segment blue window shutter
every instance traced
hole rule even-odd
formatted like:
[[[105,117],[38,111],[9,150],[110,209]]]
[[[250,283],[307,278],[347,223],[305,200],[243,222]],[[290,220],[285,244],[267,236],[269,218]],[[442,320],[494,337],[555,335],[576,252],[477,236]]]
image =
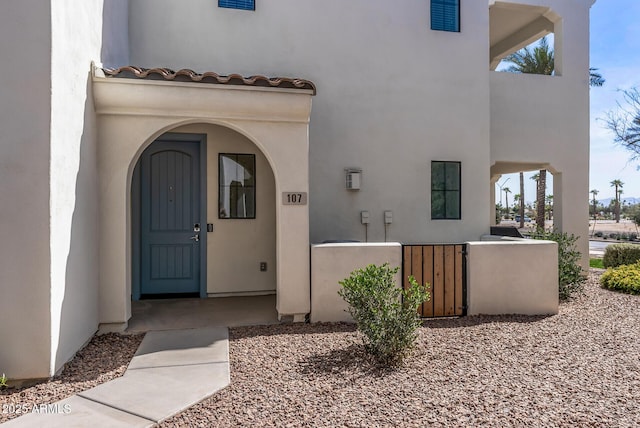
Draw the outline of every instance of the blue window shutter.
[[[218,6],[225,8],[230,8],[246,10],[255,10],[255,0],[218,0]]]
[[[435,30],[456,32],[460,32],[460,0],[431,0],[431,29]]]

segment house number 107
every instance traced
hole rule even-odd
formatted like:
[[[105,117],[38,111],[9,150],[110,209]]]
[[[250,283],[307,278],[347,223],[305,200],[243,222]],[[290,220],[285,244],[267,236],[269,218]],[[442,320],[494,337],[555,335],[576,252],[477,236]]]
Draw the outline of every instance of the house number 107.
[[[283,192],[282,197],[282,201],[283,205],[307,205],[307,192]]]

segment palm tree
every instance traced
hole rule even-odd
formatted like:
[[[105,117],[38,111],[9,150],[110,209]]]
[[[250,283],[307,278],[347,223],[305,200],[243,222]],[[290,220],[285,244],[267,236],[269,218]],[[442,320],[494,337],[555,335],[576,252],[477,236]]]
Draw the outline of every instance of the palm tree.
[[[547,195],[546,198],[546,204],[545,208],[548,215],[548,219],[550,220],[552,219],[553,199],[553,195]]]
[[[597,189],[593,189],[589,192],[592,194],[592,203],[593,209],[594,221],[596,221],[597,209],[597,201],[596,197],[599,192]]]
[[[593,229],[591,235],[593,236],[594,232],[595,234],[595,230],[597,219],[597,201],[596,197],[599,192],[597,189],[593,189],[589,192],[592,194],[593,214],[594,218]]]
[[[508,187],[503,188],[503,190],[505,193],[505,199],[506,211],[507,217],[509,214],[508,195],[511,191]]]
[[[519,209],[520,221],[520,228],[524,228],[524,205],[525,201],[524,194],[524,176],[523,172],[519,172],[520,188],[520,205]]]
[[[505,61],[513,63],[506,71],[517,73],[551,75],[554,70],[554,52],[549,46],[546,36],[540,40],[540,44],[532,49],[526,47],[506,57]]]
[[[524,213],[526,207],[524,199],[521,194],[517,193],[519,194],[514,194],[513,198],[513,202],[512,211],[518,217],[518,222],[520,223],[519,228],[523,228],[524,226],[525,217]]]
[[[554,51],[549,45],[546,36],[541,38],[539,44],[531,50],[526,47],[506,57],[504,60],[513,64],[506,70],[509,72],[531,74],[553,75],[555,66],[554,63]],[[597,72],[598,68],[589,67],[589,87],[600,87],[604,85],[605,81],[601,74]]]
[[[618,207],[619,216],[620,218],[623,210],[624,202],[621,197],[622,193],[623,195],[623,191],[624,190],[620,189],[618,191],[618,203],[619,209]]]
[[[598,68],[589,68],[589,73],[590,77],[589,84],[590,87],[601,87],[604,85],[605,81],[601,74],[597,72]]]
[[[546,170],[542,169],[539,173],[532,176],[531,179],[536,181],[536,225],[538,229],[544,229],[545,225],[545,205],[546,183]]]
[[[537,191],[539,183],[540,175],[539,173],[533,175],[529,178],[534,181],[535,181],[536,185],[536,199],[534,202],[534,208],[536,212],[536,217],[537,215],[537,208],[538,202],[537,195]],[[536,219],[536,223],[538,223],[537,217]]]
[[[610,183],[611,187],[615,187],[615,215],[616,223],[620,222],[620,189],[622,188],[624,184],[621,180],[617,179],[616,180],[612,180]]]

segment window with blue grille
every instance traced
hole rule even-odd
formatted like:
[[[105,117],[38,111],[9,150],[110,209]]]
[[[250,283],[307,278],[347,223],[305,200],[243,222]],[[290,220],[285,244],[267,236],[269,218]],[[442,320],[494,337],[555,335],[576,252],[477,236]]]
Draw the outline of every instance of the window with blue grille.
[[[431,29],[434,30],[456,32],[460,32],[460,0],[431,0]]]
[[[225,8],[230,8],[246,10],[255,10],[255,0],[218,0],[218,6]]]

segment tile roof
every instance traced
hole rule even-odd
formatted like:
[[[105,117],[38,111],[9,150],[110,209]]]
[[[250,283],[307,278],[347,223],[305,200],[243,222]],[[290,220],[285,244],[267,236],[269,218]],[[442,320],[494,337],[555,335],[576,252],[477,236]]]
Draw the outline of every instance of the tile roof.
[[[232,74],[225,76],[212,72],[198,73],[189,69],[183,69],[176,71],[166,68],[153,68],[149,69],[133,66],[125,66],[112,69],[107,68],[102,70],[106,77],[127,78],[133,78],[153,80],[161,80],[231,85],[283,88],[311,90],[315,96],[317,87],[310,81],[302,79],[282,77],[268,77],[260,75],[245,77],[238,74]]]

